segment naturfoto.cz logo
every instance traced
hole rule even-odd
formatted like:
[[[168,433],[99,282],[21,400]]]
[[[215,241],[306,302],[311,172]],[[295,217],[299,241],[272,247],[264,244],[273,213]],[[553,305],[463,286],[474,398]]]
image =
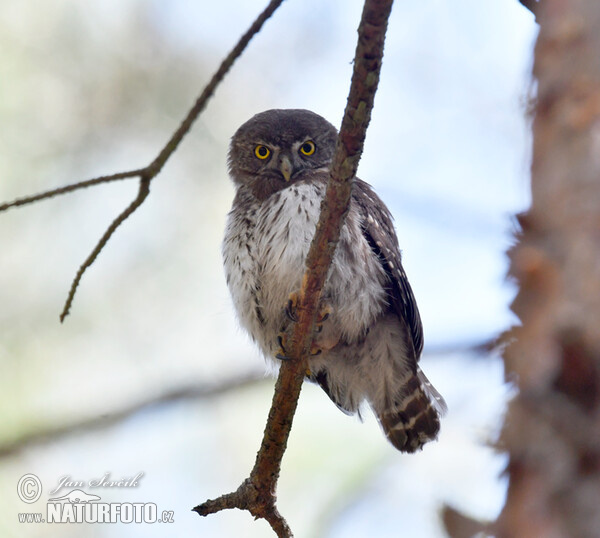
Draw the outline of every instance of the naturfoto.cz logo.
[[[48,499],[46,506],[46,513],[19,513],[18,518],[20,523],[148,523],[174,523],[174,512],[167,510],[159,511],[155,503],[133,502],[111,503],[101,502],[100,495],[90,493],[78,488]],[[19,498],[24,502],[30,504],[40,499],[42,492],[42,482],[36,475],[26,474],[19,480],[17,490]],[[141,473],[130,479],[110,480],[110,474],[106,473],[101,479],[94,479],[87,482],[89,488],[127,488],[136,487],[143,474]],[[52,490],[50,494],[56,493],[62,489],[75,486],[85,487],[84,481],[72,481],[68,475],[59,479],[59,485]]]

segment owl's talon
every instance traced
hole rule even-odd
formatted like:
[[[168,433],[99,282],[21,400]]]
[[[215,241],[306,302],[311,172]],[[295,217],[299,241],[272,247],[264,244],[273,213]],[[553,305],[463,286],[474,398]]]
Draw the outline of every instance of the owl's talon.
[[[287,353],[286,347],[287,337],[286,333],[283,330],[277,337],[279,348],[274,357],[280,360],[283,361],[291,360]]]
[[[332,314],[333,310],[329,302],[323,300],[319,307],[313,332],[313,341],[309,351],[310,357],[315,357],[321,354],[324,350],[328,350],[334,347],[339,342],[339,334],[334,330],[333,334],[330,324],[325,324]],[[280,360],[288,360],[286,345],[291,336],[293,325],[288,322],[282,327],[278,336],[277,341],[279,348],[276,353],[275,357]],[[284,310],[287,317],[293,322],[298,322],[296,311],[299,300],[299,292],[294,292],[290,294],[288,302]],[[327,330],[323,331],[326,326]]]
[[[332,311],[331,307],[327,304],[325,304],[322,308],[317,319],[317,323],[322,323],[328,319],[329,318]]]
[[[292,292],[289,296],[287,304],[285,308],[285,312],[287,316],[291,321],[296,322],[298,321],[297,311],[297,307],[299,298],[298,292]]]
[[[280,360],[289,360],[289,357],[287,356],[287,352],[285,348],[286,335],[282,332],[283,333],[279,334],[277,338],[279,347],[280,348],[276,354],[275,357]]]
[[[315,334],[320,334],[323,330],[323,324],[330,316],[332,312],[332,308],[328,302],[325,302],[320,305],[320,309],[318,313],[314,330]]]

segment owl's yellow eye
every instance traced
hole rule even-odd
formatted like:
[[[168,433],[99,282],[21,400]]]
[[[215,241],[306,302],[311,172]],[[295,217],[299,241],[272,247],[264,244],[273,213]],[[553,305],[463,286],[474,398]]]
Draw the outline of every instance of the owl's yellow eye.
[[[267,146],[261,145],[257,145],[255,148],[254,153],[256,157],[262,160],[268,158],[271,152],[269,148]]]
[[[316,148],[314,141],[309,140],[305,142],[300,146],[300,152],[304,155],[309,156],[311,155],[315,152]]]

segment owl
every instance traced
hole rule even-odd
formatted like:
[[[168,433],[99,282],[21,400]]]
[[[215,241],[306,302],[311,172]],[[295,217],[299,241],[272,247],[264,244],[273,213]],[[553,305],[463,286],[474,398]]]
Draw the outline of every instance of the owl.
[[[367,183],[355,177],[350,205],[324,288],[306,376],[321,387],[338,408],[348,414],[356,414],[364,401],[371,407],[390,442],[401,452],[415,452],[438,434],[445,403],[418,365],[423,346],[422,324],[414,296],[401,263],[401,255],[389,210]],[[316,113],[299,109],[274,109],[257,114],[241,126],[232,138],[228,158],[229,173],[237,191],[227,221],[222,249],[226,279],[239,320],[266,357],[276,362],[286,358],[286,338],[294,321],[294,306],[305,269],[305,262],[320,214],[320,206],[325,194],[337,137],[336,128]]]

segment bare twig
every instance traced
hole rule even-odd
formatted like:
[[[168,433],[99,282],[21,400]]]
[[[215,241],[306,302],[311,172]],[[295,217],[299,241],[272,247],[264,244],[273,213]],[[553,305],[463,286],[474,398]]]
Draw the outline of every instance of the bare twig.
[[[186,117],[156,158],[148,168],[148,172],[156,170],[155,175],[160,171],[165,163],[178,146],[204,108],[216,89],[239,56],[241,55],[251,40],[261,29],[264,24],[272,15],[284,0],[271,0],[265,9],[257,18],[231,51],[223,61],[211,79],[198,98]]]
[[[351,86],[333,161],[330,180],[321,208],[321,214],[306,262],[307,269],[303,279],[298,306],[298,321],[294,328],[289,355],[292,360],[285,361],[281,367],[262,443],[250,476],[237,491],[206,502],[194,508],[197,513],[204,516],[225,509],[236,508],[248,510],[257,518],[265,518],[280,538],[292,536],[291,530],[277,510],[275,492],[282,459],[286,446],[306,369],[306,360],[311,342],[321,292],[338,241],[343,221],[349,205],[353,181],[361,154],[378,83],[388,18],[391,11],[392,0],[366,0],[360,25]]]
[[[260,31],[263,25],[281,4],[284,0],[271,0],[267,6],[250,27],[223,61],[188,113],[185,118],[155,159],[146,167],[87,180],[18,199],[0,205],[0,212],[10,208],[25,205],[84,188],[113,181],[135,177],[140,177],[140,188],[136,198],[109,226],[88,257],[80,267],[73,281],[60,317],[61,323],[69,313],[78,286],[85,271],[91,266],[114,232],[143,202],[148,195],[150,182],[158,175],[169,158],[177,148],[195,121],[206,106],[208,101],[235,61],[243,52],[252,38]]]
[[[462,353],[467,353],[485,356],[502,348],[504,344],[502,341],[496,338],[490,339],[483,339],[460,342],[450,342],[426,345],[423,350],[422,357],[427,357],[431,358],[448,355]]]
[[[110,225],[98,242],[93,250],[78,270],[73,280],[65,303],[59,321],[63,322],[65,318],[69,313],[72,302],[80,281],[84,273],[93,263],[110,238],[116,230],[143,202],[149,193],[150,179],[142,177],[139,187],[138,194],[134,200],[129,205]]]
[[[254,385],[267,378],[258,372],[203,386],[197,383],[184,386],[173,387],[161,393],[147,394],[140,400],[128,403],[119,409],[108,411],[99,415],[90,416],[65,424],[54,424],[23,435],[17,439],[0,442],[0,458],[12,455],[25,449],[73,435],[77,435],[112,426],[119,423],[135,414],[145,410],[157,408],[166,404],[177,402],[184,400],[213,398]]]
[[[33,195],[20,198],[6,203],[0,204],[0,212],[4,211],[10,208],[29,204],[46,199],[103,183],[107,183],[128,178],[140,177],[146,169],[137,169],[129,171],[117,173],[111,175],[98,177],[47,191]]]

